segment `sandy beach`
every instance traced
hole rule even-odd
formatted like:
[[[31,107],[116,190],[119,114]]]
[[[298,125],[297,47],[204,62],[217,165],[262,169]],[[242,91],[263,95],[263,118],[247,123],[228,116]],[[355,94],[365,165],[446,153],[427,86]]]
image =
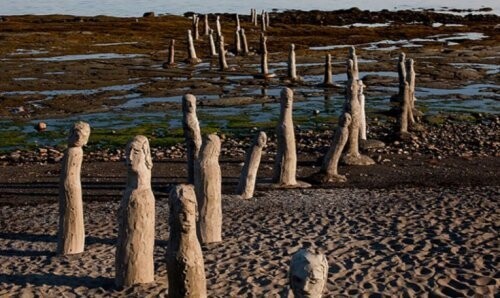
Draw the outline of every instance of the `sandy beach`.
[[[325,253],[330,267],[325,297],[360,296],[366,297],[387,296],[473,296],[492,297],[497,294],[500,283],[498,257],[499,187],[415,188],[385,190],[345,189],[320,189],[259,192],[255,199],[244,201],[232,196],[223,196],[223,242],[203,247],[209,297],[287,297],[287,273],[291,255],[302,247],[315,246]],[[114,255],[117,229],[116,218],[118,202],[93,202],[85,204],[86,250],[83,254],[69,257],[56,256],[57,204],[45,204],[37,206],[1,206],[2,221],[0,261],[2,270],[0,277],[0,296],[62,296],[167,296],[165,256],[168,236],[168,205],[165,198],[157,199],[155,265],[156,269],[155,284],[127,288],[121,291],[114,289]]]

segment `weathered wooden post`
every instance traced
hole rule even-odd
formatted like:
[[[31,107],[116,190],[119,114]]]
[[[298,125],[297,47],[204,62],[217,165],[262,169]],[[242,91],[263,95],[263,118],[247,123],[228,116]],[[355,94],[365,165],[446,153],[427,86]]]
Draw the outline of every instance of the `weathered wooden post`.
[[[349,144],[348,149],[346,153],[343,158],[343,163],[350,165],[370,165],[375,163],[370,157],[363,155],[359,154],[359,137],[361,110],[359,98],[359,90],[362,83],[360,80],[353,80],[347,83],[349,84],[346,89],[346,102],[345,111],[351,114],[352,120],[349,131]],[[349,65],[353,65],[352,60],[349,59]]]
[[[226,54],[224,41],[224,37],[221,35],[219,38],[218,57],[219,55],[219,67],[220,71],[223,71],[228,69],[228,66],[226,60]]]
[[[355,80],[359,79],[359,74],[358,61],[355,48],[356,47],[352,46],[349,49],[349,59],[353,61],[353,72],[352,70],[353,79]]]
[[[220,154],[221,144],[219,137],[215,134],[210,134],[204,138],[203,143],[198,160],[196,162],[195,170],[197,174],[195,176],[195,188],[199,210],[199,216],[198,226],[199,238],[201,243],[212,243],[222,241],[222,218],[221,195],[221,172],[218,159]]]
[[[184,184],[176,186],[170,193],[169,198],[170,213],[169,218],[170,234],[167,249],[166,257],[168,280],[168,297],[182,297],[203,298],[207,297],[206,288],[206,281],[202,251],[197,235],[197,231],[196,220],[198,212],[196,197],[193,186]]]
[[[240,29],[239,29],[235,31],[234,38],[234,51],[235,55],[237,55],[241,54],[242,50],[241,46]]]
[[[196,64],[201,62],[201,59],[197,58],[192,35],[191,30],[188,30],[187,36],[188,42],[188,57],[187,62],[191,64]]]
[[[240,26],[240,22],[239,15],[238,14],[235,15],[236,25],[236,31],[238,31],[242,28]]]
[[[407,81],[406,66],[405,64],[406,60],[406,56],[404,52],[401,52],[399,56],[397,69],[398,69],[399,88],[398,97],[398,101],[402,104],[404,100],[404,96],[405,82]]]
[[[364,91],[364,87],[367,87],[363,84],[362,80],[359,80],[360,86],[359,85],[358,97],[360,105],[360,119],[359,134],[360,140],[367,140],[367,131],[366,123],[365,102],[365,96],[363,92]]]
[[[171,39],[169,47],[168,57],[168,61],[167,62],[163,64],[163,68],[170,68],[175,66],[175,39]]]
[[[183,128],[184,134],[186,141],[187,153],[188,175],[188,183],[194,183],[194,164],[198,157],[202,141],[198,118],[196,112],[196,97],[191,94],[184,95],[182,100],[183,122]]]
[[[293,96],[293,91],[289,88],[284,88],[281,92],[281,96],[280,100],[281,106],[280,113],[280,117],[277,129],[277,151],[274,168],[273,181],[277,187],[310,187],[307,183],[296,181],[296,175],[297,159],[294,127],[292,114]]]
[[[261,33],[260,39],[261,59],[261,73],[263,77],[269,77],[268,62],[267,56],[268,58],[267,45],[266,46],[267,37],[263,34],[265,33]]]
[[[416,75],[414,69],[414,60],[410,58],[406,60],[406,79],[408,83],[409,87],[410,108],[409,109],[408,116],[408,120],[409,120],[411,124],[415,124],[415,120],[414,118],[413,111],[415,108],[415,103],[416,99],[415,94],[415,85]]]
[[[192,28],[195,40],[199,40],[199,19],[198,15],[194,14],[193,17],[192,24]]]
[[[266,30],[266,23],[265,14],[264,10],[262,10],[261,17],[261,32],[265,32]]]
[[[258,169],[260,164],[263,149],[266,144],[267,140],[267,135],[262,130],[255,138],[252,144],[247,153],[245,162],[240,176],[239,183],[237,187],[237,194],[241,196],[241,198],[246,199],[252,198],[254,192]]]
[[[208,14],[205,14],[204,17],[204,35],[207,36],[209,35],[210,31],[209,21],[208,18]]]
[[[242,55],[245,56],[249,55],[249,49],[247,39],[245,33],[245,29],[243,28],[240,29],[240,33],[242,48]]]
[[[215,57],[218,56],[218,55],[215,44],[214,38],[213,36],[214,30],[210,29],[209,31],[209,35],[210,51],[210,55],[211,57]]]
[[[297,75],[296,68],[296,64],[295,45],[293,44],[291,44],[289,49],[288,66],[288,78],[292,81],[299,81],[300,79]]]
[[[327,54],[325,57],[325,63],[324,82],[324,86],[333,86],[332,68],[331,59],[331,54]]]
[[[151,168],[153,167],[148,139],[144,136],[139,135],[133,138],[127,146],[126,153],[126,163],[128,168],[127,185],[124,194],[120,203],[118,236],[115,260],[115,282],[117,287],[129,286],[140,283],[148,283],[154,281],[154,260],[153,258],[155,238],[155,199],[151,187]]]
[[[339,123],[334,136],[332,145],[327,153],[324,158],[322,166],[319,173],[320,178],[320,182],[324,183],[329,182],[343,182],[347,181],[346,177],[338,174],[338,164],[343,150],[346,144],[349,137],[349,127],[351,123],[352,119],[350,114],[345,112],[339,119]]]
[[[84,249],[85,236],[82,193],[81,180],[81,167],[83,160],[83,151],[82,147],[87,144],[90,133],[90,126],[87,122],[78,121],[72,126],[68,140],[68,147],[65,152],[62,164],[59,187],[59,221],[58,232],[57,253],[63,255],[82,253]]]
[[[222,34],[221,29],[220,16],[217,15],[216,20],[216,24],[217,40]]]

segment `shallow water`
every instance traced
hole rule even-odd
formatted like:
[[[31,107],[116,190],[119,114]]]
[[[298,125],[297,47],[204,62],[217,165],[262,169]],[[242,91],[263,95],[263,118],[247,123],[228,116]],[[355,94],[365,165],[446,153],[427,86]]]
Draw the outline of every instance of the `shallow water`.
[[[54,62],[73,61],[90,60],[94,60],[101,59],[99,60],[116,59],[125,59],[130,58],[145,57],[145,55],[137,54],[128,54],[106,53],[96,53],[94,54],[89,54],[71,55],[67,55],[51,57],[47,57],[33,58],[33,60],[47,62]]]
[[[478,9],[484,7],[491,7],[494,13],[500,13],[500,2],[496,0],[469,1],[463,0],[382,0],[376,1],[354,0],[318,0],[314,1],[292,0],[281,0],[269,1],[265,0],[243,1],[219,0],[198,1],[190,0],[181,1],[165,0],[67,0],[46,0],[40,1],[22,0],[10,1],[2,0],[1,5],[1,15],[32,14],[65,14],[93,16],[98,15],[131,16],[137,17],[148,11],[153,11],[157,13],[182,14],[188,11],[194,11],[200,13],[227,12],[232,13],[249,14],[250,8],[256,8],[258,12],[263,9],[269,11],[273,9],[282,10],[292,9],[309,10],[328,10],[345,9],[353,7],[375,11],[386,9],[392,10],[399,9],[411,9],[434,8],[441,11],[445,7],[461,9]]]

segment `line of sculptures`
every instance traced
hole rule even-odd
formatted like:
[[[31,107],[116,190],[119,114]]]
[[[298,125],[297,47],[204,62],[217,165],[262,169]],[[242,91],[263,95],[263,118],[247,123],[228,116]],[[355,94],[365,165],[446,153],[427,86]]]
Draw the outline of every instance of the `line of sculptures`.
[[[216,133],[202,137],[196,110],[197,100],[194,95],[187,94],[182,98],[183,126],[187,152],[188,183],[174,186],[169,195],[169,221],[170,231],[166,257],[168,277],[168,292],[170,297],[207,297],[202,244],[222,242],[221,172],[219,161],[221,142]],[[134,137],[126,146],[127,183],[119,208],[119,224],[115,262],[115,283],[118,288],[140,283],[154,282],[155,199],[151,185],[151,170],[153,166],[148,138],[140,135]],[[338,165],[341,161],[348,165],[370,165],[375,163],[371,158],[359,152],[359,142],[367,141],[363,91],[365,86],[360,79],[356,53],[352,46],[347,63],[347,81],[345,89],[345,102],[331,146],[324,158],[320,170],[311,177],[322,183],[347,181],[346,177],[338,173]],[[80,121],[74,124],[70,131],[67,148],[62,163],[59,197],[59,222],[57,252],[63,255],[83,253],[85,238],[82,193],[80,174],[83,157],[82,147],[89,141],[90,125]],[[295,136],[292,113],[293,91],[284,87],[280,97],[281,110],[277,130],[277,151],[271,184],[277,188],[305,188],[311,185],[296,178],[297,159]],[[321,297],[327,278],[328,264],[325,256],[311,248],[300,250],[292,256],[289,273],[289,286],[295,297]],[[408,128],[416,122],[415,111],[415,74],[412,60],[401,54],[398,62],[399,84],[399,94],[395,97],[400,103],[398,134],[402,136],[409,134]],[[253,198],[261,156],[267,141],[266,132],[260,131],[255,137],[247,153],[236,192],[243,199]],[[268,78],[267,63],[266,37],[261,34],[262,76]],[[293,80],[299,80],[295,67],[294,45],[290,46],[288,77]],[[330,53],[325,60],[325,86],[333,86]],[[194,63],[198,61],[193,45],[193,39],[189,30],[189,62]],[[171,41],[168,65],[174,65],[173,52],[175,41]],[[243,42],[242,52],[246,52],[244,29],[239,29],[238,34]],[[269,24],[269,14],[262,14],[263,32]],[[219,36],[219,57],[224,56],[223,37]],[[205,17],[205,34],[212,36]],[[252,9],[252,22],[257,22],[256,12]],[[195,17],[192,24],[197,28],[199,19]],[[221,69],[226,68],[225,59],[221,59]],[[220,23],[217,19],[217,30],[220,35]],[[199,33],[195,29],[195,38]]]

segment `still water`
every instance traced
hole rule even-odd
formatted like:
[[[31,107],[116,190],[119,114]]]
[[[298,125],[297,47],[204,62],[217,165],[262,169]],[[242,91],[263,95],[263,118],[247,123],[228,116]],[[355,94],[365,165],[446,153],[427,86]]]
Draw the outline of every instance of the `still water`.
[[[332,10],[356,7],[375,11],[385,9],[393,10],[406,9],[425,9],[432,8],[439,10],[454,8],[459,9],[478,9],[486,7],[493,8],[493,13],[500,14],[500,0],[482,0],[478,1],[462,0],[375,0],[316,0],[312,1],[304,0],[276,0],[272,1],[266,0],[241,1],[227,0],[208,0],[202,1],[186,0],[182,1],[172,0],[44,0],[40,1],[26,0],[0,0],[0,15],[39,14],[66,14],[88,16],[101,15],[124,16],[140,16],[147,11],[153,11],[158,14],[181,14],[188,11],[203,13],[224,12],[233,13],[248,14],[251,8],[270,11],[274,9],[281,10],[293,9],[306,10]]]

